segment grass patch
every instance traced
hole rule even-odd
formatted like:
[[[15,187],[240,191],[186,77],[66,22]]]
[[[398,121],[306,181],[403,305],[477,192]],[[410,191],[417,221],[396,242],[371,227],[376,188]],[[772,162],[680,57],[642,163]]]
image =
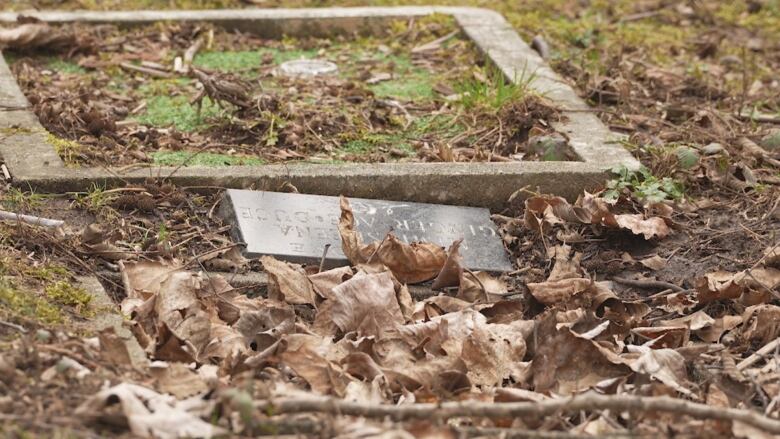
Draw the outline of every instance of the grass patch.
[[[374,152],[379,148],[395,148],[407,152],[410,156],[416,152],[412,145],[414,141],[430,136],[442,139],[452,138],[463,132],[465,128],[458,123],[454,115],[426,115],[415,119],[406,130],[396,133],[368,133],[359,138],[347,142],[339,149],[344,153],[356,154],[360,155]]]
[[[51,60],[47,63],[46,67],[50,70],[62,73],[71,74],[85,74],[87,71],[77,64],[60,58],[51,58]]]
[[[139,115],[136,119],[141,124],[159,127],[167,127],[172,126],[181,131],[186,132],[192,132],[208,126],[207,119],[220,116],[220,109],[213,103],[208,98],[204,98],[201,112],[199,115],[196,107],[190,104],[188,98],[181,96],[158,96],[151,97],[147,101],[147,107],[145,112]]]
[[[34,192],[25,192],[15,187],[9,187],[5,194],[0,199],[0,205],[8,209],[15,210],[30,210],[40,206],[45,196]]]
[[[234,156],[222,154],[203,152],[193,156],[194,152],[180,151],[158,151],[151,154],[154,164],[164,166],[180,166],[186,163],[187,166],[207,166],[212,167],[242,165],[259,165],[266,164],[264,160],[256,157]]]
[[[391,98],[406,101],[422,100],[424,101],[433,99],[435,95],[433,88],[438,78],[426,70],[414,66],[408,56],[404,55],[387,55],[378,53],[373,58],[383,64],[393,66],[394,78],[390,80],[383,81],[368,87],[379,97]]]
[[[480,80],[476,78],[470,79],[457,84],[457,90],[460,95],[459,103],[465,109],[469,110],[477,108],[482,108],[497,111],[510,103],[523,100],[528,95],[529,85],[534,80],[534,75],[525,75],[518,80],[512,81],[506,81],[502,72],[494,68],[489,70],[486,76],[486,80]]]

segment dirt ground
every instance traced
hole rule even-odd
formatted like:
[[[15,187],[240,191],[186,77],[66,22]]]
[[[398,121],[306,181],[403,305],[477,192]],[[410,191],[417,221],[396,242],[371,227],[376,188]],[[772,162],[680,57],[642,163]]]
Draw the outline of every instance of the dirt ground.
[[[273,260],[247,261],[237,255],[226,225],[214,214],[220,196],[151,180],[144,186],[66,194],[32,194],[7,185],[2,191],[2,209],[66,220],[65,233],[29,226],[4,224],[0,244],[0,400],[2,431],[12,437],[84,437],[141,434],[145,425],[156,425],[158,438],[172,431],[147,412],[130,416],[132,400],[154,412],[153,397],[136,389],[116,389],[114,400],[97,392],[106,384],[136,383],[180,401],[203,394],[186,408],[168,400],[160,405],[183,423],[244,436],[294,433],[349,437],[502,437],[544,432],[566,437],[773,437],[780,413],[780,347],[754,354],[780,337],[780,107],[780,45],[780,6],[776,1],[630,2],[537,1],[492,3],[528,41],[539,34],[549,47],[549,62],[573,85],[612,130],[626,134],[625,144],[647,168],[638,174],[619,169],[602,192],[568,202],[525,188],[493,214],[517,269],[501,277],[470,273],[458,265],[454,252],[432,249],[427,253],[376,243],[362,247],[351,241],[353,268],[346,272],[322,273]],[[669,410],[593,404],[576,410],[557,409],[542,416],[467,414],[440,421],[432,411],[421,417],[359,417],[340,401],[355,400],[368,404],[516,402],[558,401],[590,388],[608,397],[647,398],[662,396],[709,407],[720,414],[746,409],[766,417],[769,427],[726,417],[701,419],[680,404]],[[116,346],[109,334],[73,329],[99,312],[76,286],[73,275],[96,274],[117,303],[132,311],[127,320],[150,359],[165,362],[165,367],[131,367],[117,354],[94,346]],[[198,271],[223,272],[228,282],[262,269],[270,275],[267,283],[233,284],[253,299],[224,288],[221,278],[199,276]],[[139,287],[150,274],[176,272],[195,287]],[[184,319],[206,315],[213,346],[177,325]],[[64,2],[13,2],[13,7],[112,8],[112,3]],[[174,314],[140,305],[151,297],[165,305],[191,289],[196,299],[170,306]],[[186,2],[187,7],[243,7],[247,4],[228,1]],[[447,281],[444,296],[428,297],[434,275]],[[141,0],[137,6],[170,8],[185,2]],[[285,6],[322,6],[333,2],[284,2]],[[400,285],[426,279],[409,294]],[[334,398],[312,404],[313,392]]]

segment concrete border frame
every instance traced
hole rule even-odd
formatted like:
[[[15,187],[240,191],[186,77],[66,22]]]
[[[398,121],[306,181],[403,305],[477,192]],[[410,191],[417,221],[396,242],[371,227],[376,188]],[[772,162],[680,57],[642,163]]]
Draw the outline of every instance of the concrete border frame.
[[[71,168],[66,166],[46,139],[46,131],[40,124],[2,56],[0,60],[0,157],[9,170],[16,185],[45,192],[85,191],[95,184],[110,187],[141,182],[150,177],[169,177],[170,181],[181,186],[248,188],[274,191],[288,181],[303,193],[476,206],[500,208],[514,191],[523,187],[574,199],[584,189],[593,189],[603,184],[613,167],[620,165],[636,170],[640,165],[570,86],[545,63],[519,36],[502,15],[487,9],[462,7],[417,6],[296,9],[242,9],[238,10],[75,12],[44,11],[25,14],[53,24],[82,23],[93,24],[110,23],[129,26],[162,21],[210,22],[220,26],[251,32],[267,37],[316,35],[321,36],[355,32],[372,33],[392,19],[406,19],[439,13],[453,16],[465,36],[511,81],[525,81],[529,73],[534,74],[530,87],[550,100],[561,109],[565,118],[553,127],[568,137],[570,145],[581,161],[494,163],[366,163],[344,164],[278,164],[221,168],[197,167],[157,167],[124,171],[98,167]],[[12,24],[20,13],[4,12],[0,14],[0,24]]]

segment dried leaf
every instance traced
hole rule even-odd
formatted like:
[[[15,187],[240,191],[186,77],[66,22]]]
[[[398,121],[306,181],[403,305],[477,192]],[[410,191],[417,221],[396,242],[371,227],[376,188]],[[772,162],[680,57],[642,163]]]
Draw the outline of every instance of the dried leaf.
[[[396,325],[404,323],[404,317],[397,300],[391,273],[386,272],[377,274],[359,274],[332,289],[333,296],[332,321],[344,332],[357,331],[359,335],[369,335],[380,336],[386,332],[393,329]]]
[[[264,269],[269,275],[269,297],[285,301],[292,304],[304,304],[315,305],[315,292],[311,282],[304,271],[300,266],[281,261],[269,256],[263,256],[260,259]]]
[[[88,399],[76,409],[75,414],[80,417],[91,418],[112,417],[115,412],[109,408],[118,401],[121,408],[121,414],[126,419],[132,433],[141,437],[167,439],[174,439],[183,437],[208,438],[228,433],[223,429],[201,419],[200,413],[208,416],[211,403],[198,397],[183,401],[178,401],[173,396],[160,394],[148,388],[128,383],[121,383],[113,387],[102,390]]]
[[[437,290],[449,287],[459,286],[461,283],[461,278],[463,273],[462,260],[462,256],[460,255],[459,248],[463,240],[459,238],[459,240],[454,241],[448,250],[447,258],[441,270],[431,286],[432,289]]]
[[[401,241],[390,232],[384,240],[364,245],[360,234],[355,230],[354,215],[347,199],[341,196],[341,215],[339,226],[343,251],[352,264],[357,265],[371,262],[382,264],[391,270],[394,276],[402,283],[417,283],[432,279],[441,271],[447,258],[446,252],[439,246],[431,243],[417,242],[407,244]]]

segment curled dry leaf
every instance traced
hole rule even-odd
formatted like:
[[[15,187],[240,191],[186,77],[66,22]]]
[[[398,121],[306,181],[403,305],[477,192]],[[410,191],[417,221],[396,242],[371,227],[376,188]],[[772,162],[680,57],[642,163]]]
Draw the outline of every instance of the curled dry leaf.
[[[769,267],[759,267],[736,273],[721,271],[709,273],[695,281],[698,301],[703,304],[718,300],[739,299],[746,305],[753,305],[769,301],[773,296],[773,292],[780,283],[780,269]]]
[[[341,215],[339,226],[343,251],[352,264],[357,265],[369,263],[377,263],[382,264],[391,270],[394,276],[402,283],[417,283],[432,279],[441,271],[447,258],[446,252],[439,246],[431,243],[419,242],[408,244],[401,241],[390,232],[383,241],[363,244],[360,233],[355,229],[354,215],[347,198],[341,197]]]
[[[560,197],[542,196],[530,197],[525,203],[525,223],[528,228],[535,231],[542,232],[552,225],[560,223],[574,223],[600,225],[613,229],[617,228],[627,230],[637,235],[642,235],[648,240],[656,237],[661,238],[668,236],[671,232],[666,220],[660,217],[648,217],[643,214],[613,214],[608,203],[592,194],[585,192],[583,196],[579,197],[574,205],[569,204],[566,200]],[[663,214],[668,217],[668,211],[664,209]]]
[[[681,354],[674,350],[665,348],[659,349],[654,349],[647,346],[640,346],[628,345],[629,354],[624,355],[626,364],[633,370],[638,373],[651,376],[664,384],[685,395],[691,395],[693,387],[688,378],[685,362],[685,358]]]
[[[441,289],[455,286],[459,287],[457,297],[471,303],[480,299],[489,300],[500,298],[508,294],[508,286],[503,280],[495,278],[486,272],[472,272],[463,268],[463,261],[459,249],[463,239],[451,243],[444,265],[432,284],[431,289]]]
[[[780,336],[780,307],[769,304],[750,306],[745,310],[741,317],[743,324],[741,335],[744,339],[752,341],[758,341],[759,344],[765,344]]]

